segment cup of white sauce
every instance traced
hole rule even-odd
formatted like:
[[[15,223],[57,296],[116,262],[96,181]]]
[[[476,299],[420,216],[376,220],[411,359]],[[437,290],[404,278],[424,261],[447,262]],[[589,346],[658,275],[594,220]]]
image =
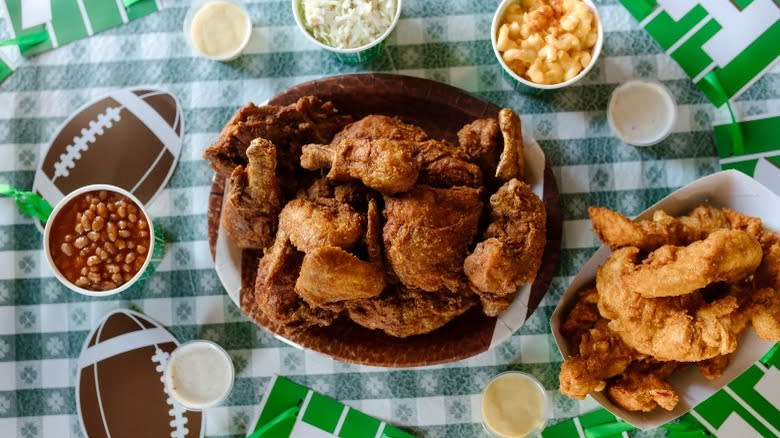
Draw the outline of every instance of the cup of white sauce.
[[[194,340],[181,345],[172,352],[163,376],[169,395],[189,410],[201,410],[215,406],[221,403],[231,391],[235,376],[234,366],[227,352],[216,343],[205,340]]]
[[[675,123],[677,111],[673,96],[665,86],[657,82],[640,80],[633,80],[618,86],[613,92],[609,100],[607,115],[609,124],[614,133],[624,142],[636,146],[650,146],[658,143],[665,139],[671,132]]]
[[[252,24],[247,10],[240,2],[232,0],[196,0],[192,5],[185,17],[184,24],[184,32],[190,44],[198,53],[207,58],[218,61],[226,62],[239,57],[250,41],[252,30]]]
[[[515,371],[500,373],[490,381],[482,393],[481,407],[482,423],[484,428],[491,436],[499,438],[522,438],[532,436],[543,429],[549,416],[549,403],[545,389],[536,378],[526,373]]]

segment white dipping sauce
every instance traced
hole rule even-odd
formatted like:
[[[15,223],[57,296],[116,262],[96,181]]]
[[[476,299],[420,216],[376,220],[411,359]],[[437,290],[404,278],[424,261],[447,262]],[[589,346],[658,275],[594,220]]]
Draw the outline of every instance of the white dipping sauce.
[[[658,143],[670,133],[675,121],[676,113],[675,103],[668,89],[658,83],[642,81],[630,81],[615,89],[610,99],[608,111],[608,118],[610,125],[617,135],[626,143],[639,146],[646,146]]]
[[[234,369],[230,358],[224,350],[210,341],[194,341],[184,344],[179,347],[171,354],[166,372],[166,384],[172,397],[188,408],[200,409],[212,406],[220,402],[231,389],[234,378]]]
[[[226,60],[238,55],[247,42],[251,31],[251,21],[243,9],[237,5],[226,1],[214,1],[205,4],[196,12],[192,18],[189,32],[192,43],[199,52],[211,58]]]
[[[524,373],[516,372],[508,372],[499,375],[490,382],[483,392],[481,407],[483,425],[494,436],[504,438],[523,438],[541,430],[546,421],[546,395],[540,384]]]

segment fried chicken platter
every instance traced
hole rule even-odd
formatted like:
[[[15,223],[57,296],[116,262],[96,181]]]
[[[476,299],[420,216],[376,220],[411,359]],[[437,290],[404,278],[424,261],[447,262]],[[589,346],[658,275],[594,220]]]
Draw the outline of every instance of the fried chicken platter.
[[[533,283],[541,265],[547,238],[546,206],[528,183],[520,118],[508,107],[494,115],[467,121],[447,140],[393,114],[354,114],[319,96],[305,95],[286,105],[249,105],[239,109],[204,155],[220,180],[226,181],[219,221],[219,239],[227,240],[241,252],[242,285],[240,298],[242,310],[283,337],[296,338],[297,334],[353,325],[392,338],[411,340],[440,329],[447,330],[447,324],[465,313],[496,317],[509,307],[520,288]]]
[[[703,198],[700,185],[687,191],[687,195],[701,200],[686,199],[685,195],[663,201],[635,220],[604,207],[590,207],[588,211],[594,232],[604,245],[575,278],[553,315],[553,330],[564,357],[559,377],[561,393],[581,400],[590,394],[617,415],[641,426],[648,418],[670,420],[694,406],[706,391],[702,389],[717,390],[763,354],[772,345],[780,340],[780,239],[776,217],[761,218],[732,209],[722,193],[714,200]],[[755,203],[734,202],[755,214],[762,213]],[[730,174],[708,177],[714,180],[734,177]]]

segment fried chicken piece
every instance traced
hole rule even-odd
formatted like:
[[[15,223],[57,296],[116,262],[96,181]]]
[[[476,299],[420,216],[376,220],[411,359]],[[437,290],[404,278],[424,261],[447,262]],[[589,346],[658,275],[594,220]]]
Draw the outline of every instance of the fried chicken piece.
[[[713,232],[706,239],[695,242],[685,247],[669,245],[662,246],[654,251],[641,263],[625,270],[622,280],[629,289],[646,297],[667,297],[687,294],[716,282],[736,282],[752,274],[762,261],[762,248],[758,241],[745,231],[723,229]]]
[[[711,380],[719,378],[728,366],[730,362],[730,355],[721,355],[696,363],[696,364],[700,372],[706,379]]]
[[[500,300],[508,305],[520,285],[529,283],[533,281],[539,268],[546,243],[546,212],[543,202],[533,193],[528,185],[516,179],[512,179],[501,187],[490,199],[490,215],[491,221],[484,235],[485,240],[478,243],[474,250],[464,261],[463,268],[474,290],[486,299],[482,303],[488,303],[497,296],[510,296],[510,300]],[[490,316],[494,316],[506,307],[505,305],[490,306]],[[486,305],[483,310],[488,310]]]
[[[458,186],[465,186],[477,188],[482,187],[482,172],[478,166],[467,161],[466,155],[460,150],[446,141],[434,140],[415,143],[415,154],[420,170],[418,184],[424,184],[444,188]]]
[[[384,270],[381,264],[365,262],[341,248],[335,247],[318,247],[304,256],[300,273],[295,285],[295,291],[310,305],[318,307],[326,303],[357,299],[371,298],[379,295],[385,287]]]
[[[598,270],[596,282],[599,295],[599,309],[601,316],[611,320],[608,327],[620,335],[624,342],[642,353],[663,361],[695,362],[730,353],[736,349],[738,336],[745,327],[744,318],[738,318],[739,298],[731,295],[720,298],[710,303],[706,302],[699,291],[675,297],[646,298],[632,290],[623,281],[627,273],[632,272],[639,249],[634,247],[625,247],[615,251]]]
[[[660,362],[650,359],[632,364],[624,373],[609,384],[606,392],[611,401],[622,408],[631,411],[650,412],[659,406],[668,411],[674,410],[679,401],[679,396],[672,386],[666,379],[682,365],[676,362]]]
[[[248,162],[245,168],[238,166],[234,169],[229,182],[229,190],[222,210],[221,225],[238,247],[246,249],[259,249],[267,247],[272,243],[276,229],[276,222],[282,203],[282,194],[279,182],[276,176],[276,148],[273,143],[265,139],[259,138],[252,141],[250,146],[247,150]]]
[[[349,317],[356,323],[367,328],[382,330],[389,335],[403,338],[428,333],[441,327],[476,304],[476,296],[466,290],[460,290],[455,293],[431,293],[402,287],[397,290],[389,290],[378,297],[369,299],[346,301],[345,306]]]
[[[295,288],[296,281],[299,275],[304,254],[296,251],[285,234],[279,230],[272,246],[266,251],[259,264],[255,285],[255,301],[262,312],[272,321],[283,326],[288,330],[293,331],[304,330],[313,326],[328,326],[337,318],[339,312],[329,309],[311,307],[296,293]]]
[[[592,221],[593,228],[600,240],[614,250],[622,247],[633,246],[647,251],[655,249],[664,245],[686,245],[705,238],[711,233],[720,229],[729,228],[730,224],[722,210],[706,205],[696,206],[687,216],[675,218],[660,210],[654,212],[652,220],[641,220],[633,221],[621,214],[602,207],[590,207],[588,211]]]
[[[631,363],[643,356],[624,343],[618,335],[608,328],[606,320],[602,319],[583,334],[578,347],[578,355],[565,358],[559,377],[560,389],[561,393],[575,399],[584,399],[589,393],[601,391],[607,386],[606,380],[619,375],[624,372]]]
[[[578,299],[574,306],[570,311],[560,328],[561,332],[567,340],[574,344],[579,344],[583,335],[594,326],[598,321],[603,319],[599,313],[598,308],[598,293],[595,287],[589,287],[578,292]]]
[[[340,203],[333,199],[321,199],[317,202],[301,199],[296,199],[287,203],[279,215],[279,227],[299,251],[308,253],[319,247],[335,246],[345,249],[351,249],[360,241],[365,231],[365,218],[348,204]]]
[[[363,184],[384,194],[392,194],[407,191],[415,182],[441,187],[465,185],[479,188],[482,180],[480,168],[467,161],[464,153],[445,141],[429,140],[424,131],[418,127],[404,123],[397,118],[372,115],[350,125],[337,135],[329,145],[311,144],[304,146],[300,165],[306,169],[313,170],[331,167],[327,177],[334,181],[360,180]]]
[[[399,196],[386,196],[384,213],[386,220],[383,230],[383,237],[387,259],[396,275],[405,286],[431,292],[447,289],[454,292],[460,289],[463,278],[462,263],[476,234],[482,206],[478,190],[466,187],[443,189],[420,185]]]
[[[497,119],[487,118],[476,120],[462,127],[457,134],[460,148],[465,154],[467,160],[477,164],[485,175],[489,175],[493,174],[498,164],[500,153],[497,142],[499,131]]]
[[[382,249],[382,227],[380,214],[376,199],[371,198],[368,203],[366,232],[364,238],[364,242],[366,247],[368,259],[371,262],[380,264],[383,262]]]
[[[224,128],[216,141],[204,151],[204,157],[220,176],[227,178],[237,165],[245,166],[247,162],[246,150],[255,138],[262,137],[276,144],[278,148],[278,160],[283,179],[292,174],[298,164],[301,145],[309,143],[326,143],[339,131],[352,120],[352,116],[340,114],[332,102],[324,102],[313,96],[304,96],[294,103],[283,107],[268,105],[258,107],[251,103],[238,110]]]
[[[508,181],[514,178],[523,179],[525,172],[525,155],[521,127],[521,121],[518,115],[512,110],[508,108],[504,108],[499,112],[498,119],[498,123],[503,137],[504,147],[498,164],[496,168],[495,177],[501,181]]]
[[[334,145],[311,144],[304,146],[301,158],[301,167],[311,170],[329,167],[328,179],[335,181],[359,180],[368,187],[385,194],[392,194],[408,190],[417,180],[419,172],[419,165],[415,158],[415,148],[413,143],[404,140],[374,139],[352,139],[346,138]]]

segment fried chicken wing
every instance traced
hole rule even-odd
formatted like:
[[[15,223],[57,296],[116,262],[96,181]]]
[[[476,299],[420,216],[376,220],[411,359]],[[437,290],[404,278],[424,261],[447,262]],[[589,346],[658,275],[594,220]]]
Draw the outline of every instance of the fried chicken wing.
[[[635,411],[649,412],[659,406],[668,411],[674,410],[679,401],[679,396],[672,386],[666,379],[676,370],[682,366],[678,362],[660,362],[650,359],[632,364],[625,372],[609,384],[606,392],[611,401],[626,410]]]
[[[497,142],[499,131],[498,123],[496,119],[488,118],[486,119],[479,119],[462,127],[457,134],[460,148],[465,154],[468,161],[475,163],[480,167],[484,175],[493,175],[499,161],[500,152]]]
[[[272,321],[283,326],[290,331],[303,330],[313,326],[328,326],[338,317],[338,312],[328,309],[311,307],[295,292],[295,286],[300,270],[304,255],[293,248],[284,232],[278,231],[274,243],[265,253],[259,264],[255,285],[255,301],[262,312]]]
[[[466,187],[443,189],[420,185],[399,196],[386,196],[384,213],[386,220],[383,230],[383,238],[387,260],[402,283],[408,287],[432,292],[444,289],[455,292],[460,289],[463,278],[462,262],[476,234],[482,206],[478,190]]]
[[[319,247],[334,246],[349,249],[359,242],[365,231],[365,218],[348,204],[340,203],[333,199],[322,199],[318,202],[301,199],[296,199],[287,203],[279,215],[279,227],[299,251],[308,253]]]
[[[512,179],[501,187],[490,199],[491,213],[491,221],[484,235],[485,238],[464,261],[463,268],[474,290],[488,301],[494,296],[514,296],[519,286],[533,281],[540,266],[546,240],[546,212],[543,202],[533,193],[528,185],[516,179]],[[490,315],[495,316],[496,310],[501,311],[506,306],[491,306]]]
[[[224,128],[217,140],[205,150],[204,157],[221,177],[228,178],[237,165],[245,166],[247,162],[246,150],[254,139],[260,137],[267,139],[277,145],[279,161],[283,179],[292,174],[298,163],[301,145],[309,143],[326,143],[340,130],[352,120],[352,116],[340,114],[332,102],[324,102],[313,96],[304,96],[294,103],[283,107],[268,105],[259,107],[251,103],[238,110]]]
[[[273,242],[277,218],[282,205],[282,195],[280,185],[276,175],[276,146],[266,139],[259,138],[252,141],[246,152],[248,159],[246,167],[237,166],[231,175],[227,197],[223,207],[221,221],[222,227],[241,249],[260,249],[268,246]]]
[[[323,304],[347,300],[371,298],[380,294],[384,288],[385,284],[383,267],[379,264],[366,262],[338,247],[318,247],[304,256],[299,276],[295,285],[295,290],[301,298],[314,307],[318,307]]]
[[[476,296],[468,291],[462,290],[455,293],[431,293],[402,287],[397,290],[393,290],[375,298],[349,301],[345,304],[348,315],[355,323],[370,329],[379,329],[392,336],[404,338],[410,336],[428,333],[441,327],[476,304]]]
[[[743,279],[752,274],[762,261],[762,248],[758,241],[745,231],[723,229],[713,232],[706,238],[684,247],[669,245],[662,246],[654,251],[639,265],[635,265],[624,273],[622,280],[628,289],[645,297],[667,297],[687,294],[716,282],[735,282]]]
[[[523,179],[525,172],[525,154],[521,128],[521,121],[518,115],[512,109],[505,108],[499,111],[498,122],[503,137],[504,145],[503,151],[496,169],[495,176],[499,181],[508,181],[514,178]]]

